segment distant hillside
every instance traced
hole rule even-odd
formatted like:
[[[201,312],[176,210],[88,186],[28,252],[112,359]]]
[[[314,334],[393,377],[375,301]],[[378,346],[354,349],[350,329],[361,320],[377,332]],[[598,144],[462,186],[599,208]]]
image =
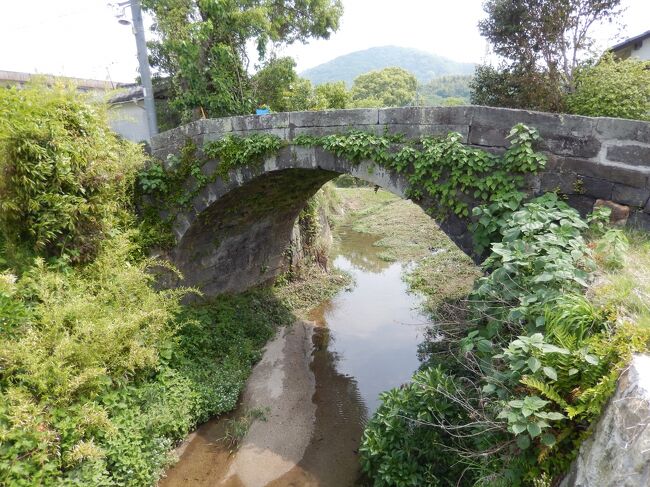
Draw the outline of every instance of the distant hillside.
[[[416,49],[393,46],[384,46],[351,53],[334,59],[328,62],[302,72],[301,76],[310,80],[316,85],[333,81],[345,81],[347,85],[351,86],[354,79],[359,75],[372,70],[377,70],[393,66],[400,67],[409,71],[417,77],[420,83],[426,83],[435,77],[445,75],[464,75],[473,74],[475,65],[470,63],[460,63]]]

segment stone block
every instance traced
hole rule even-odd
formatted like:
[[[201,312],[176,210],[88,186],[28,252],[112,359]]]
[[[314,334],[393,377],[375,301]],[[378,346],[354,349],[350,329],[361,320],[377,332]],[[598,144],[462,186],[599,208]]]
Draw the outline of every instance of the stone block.
[[[469,125],[443,125],[415,124],[390,124],[385,126],[385,128],[389,134],[404,134],[407,138],[416,139],[422,137],[445,136],[451,132],[459,132],[463,137],[462,142],[467,144],[469,133]]]
[[[323,126],[301,127],[294,127],[287,129],[288,133],[287,137],[291,140],[301,135],[309,135],[317,137],[325,136],[335,134],[344,134],[352,130],[358,130],[371,133],[378,135],[382,135],[384,131],[384,127],[379,125],[356,125],[340,126]]]
[[[203,144],[224,138],[227,133],[221,132],[209,132],[203,135]],[[232,132],[227,132],[230,133]]]
[[[469,148],[478,149],[487,152],[493,155],[500,156],[501,156],[506,152],[506,148],[502,147],[495,147],[487,146],[475,145],[467,144]]]
[[[289,126],[289,113],[275,113],[273,114],[259,115],[240,116],[231,118],[232,130],[237,131],[259,130],[285,128]]]
[[[507,137],[512,127],[519,123],[523,123],[538,130],[542,139],[539,145],[540,150],[546,150],[559,155],[588,158],[597,156],[602,144],[593,134],[595,123],[592,118],[568,115],[484,107],[475,107],[470,136],[470,143],[480,145],[509,147]]]
[[[614,145],[607,148],[607,159],[611,161],[630,164],[636,166],[641,166],[650,168],[650,146],[630,145]]]
[[[614,185],[612,182],[598,178],[584,177],[580,178],[581,183],[575,183],[578,185],[573,189],[582,189],[584,195],[585,194],[597,198],[610,199],[612,196],[612,192]]]
[[[183,141],[185,137],[181,128],[175,128],[156,135],[151,138],[150,145],[153,153],[160,149],[164,147],[168,147],[172,146],[177,145]]]
[[[650,214],[642,211],[633,212],[628,222],[634,228],[650,232]]]
[[[289,112],[289,123],[291,127],[327,127],[331,126],[344,127],[355,125],[378,125],[378,109],[349,109],[347,110],[315,111],[297,112]]]
[[[616,183],[623,184],[639,188],[646,188],[648,177],[648,173],[640,168],[626,167],[581,159],[573,158],[565,158],[561,160],[560,168],[562,172],[572,172],[579,175],[601,179]]]
[[[558,191],[565,194],[571,194],[575,193],[575,185],[578,178],[575,174],[567,173],[563,174],[556,172],[545,171],[545,172],[541,174],[540,181],[540,188],[539,190],[541,193]]]
[[[539,150],[545,150],[558,155],[563,155],[582,158],[591,158],[595,157],[599,154],[601,147],[601,143],[597,138],[590,136],[558,135],[556,136],[550,135],[543,137],[539,145]]]
[[[232,131],[232,117],[226,117],[228,118],[211,119],[207,119],[203,121],[203,133],[208,134],[220,134]]]
[[[587,195],[571,194],[567,196],[567,203],[572,207],[577,210],[582,217],[584,217],[589,214],[592,210],[596,200],[597,199]]]
[[[601,207],[606,207],[611,209],[610,219],[610,223],[616,225],[624,225],[627,223],[630,213],[630,206],[621,205],[609,200],[599,199],[594,203],[594,208]]]
[[[646,122],[613,118],[598,118],[596,125],[596,133],[600,136],[602,140],[621,140],[632,141],[650,144],[650,123]]]
[[[547,160],[545,166],[545,171],[560,171],[562,161],[564,160],[564,157],[548,153],[550,154],[546,154]]]
[[[612,200],[618,203],[638,207],[644,207],[647,203],[650,196],[650,189],[644,188],[637,188],[630,186],[619,184],[615,184],[612,193]]]
[[[187,137],[193,137],[199,135],[203,133],[205,129],[205,119],[200,119],[202,120],[197,120],[186,124],[180,127],[178,127],[183,134]]]
[[[213,159],[205,163],[201,168],[202,173],[207,176],[214,174],[215,171],[218,165],[218,161]]]
[[[412,125],[468,125],[470,124],[473,111],[473,107],[463,106],[457,107],[414,107],[392,108],[379,109],[379,124],[385,124]]]
[[[510,145],[507,138],[511,127],[498,126],[490,125],[489,123],[484,125],[474,121],[470,127],[468,143],[472,145],[491,147],[497,147],[506,148]]]
[[[287,139],[290,128],[284,128],[280,127],[276,128],[274,127],[271,127],[263,129],[238,130],[234,130],[227,135],[230,135],[245,138],[253,135],[260,134],[264,134],[273,135],[278,137],[282,139]]]

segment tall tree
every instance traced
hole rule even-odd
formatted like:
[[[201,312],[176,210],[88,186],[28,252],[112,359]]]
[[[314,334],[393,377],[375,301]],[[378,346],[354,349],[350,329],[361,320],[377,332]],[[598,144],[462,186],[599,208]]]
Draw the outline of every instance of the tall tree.
[[[272,110],[278,112],[287,111],[291,109],[288,105],[287,95],[291,87],[296,83],[299,78],[295,69],[296,65],[295,61],[290,57],[284,57],[280,58],[271,58],[252,78],[252,83],[254,98],[259,106],[266,105]]]
[[[539,108],[540,99],[536,95],[539,91],[540,82],[547,85],[541,90],[552,96],[541,109],[562,109],[562,93],[573,90],[573,73],[581,59],[593,44],[589,33],[593,26],[604,21],[612,20],[620,11],[621,0],[486,0],[483,8],[489,16],[478,24],[481,34],[489,40],[495,53],[504,58],[504,63],[498,71],[502,78],[493,86],[496,91],[516,93],[511,100],[510,107],[519,104],[526,108]],[[494,73],[485,70],[477,73],[474,89],[494,79]],[[524,96],[527,91],[533,97],[530,101]],[[502,85],[506,81],[512,89]],[[485,80],[480,75],[487,75]]]
[[[313,38],[328,38],[338,27],[342,9],[341,0],[143,0],[143,7],[154,15],[155,22],[153,27],[158,39],[150,43],[151,61],[159,76],[168,76],[171,80],[171,106],[180,113],[183,121],[203,116],[215,117],[249,112],[253,104],[248,68],[247,46],[255,43],[260,59],[266,56],[269,45],[288,44]]]
[[[322,106],[328,109],[344,109],[348,107],[351,97],[350,92],[346,89],[345,82],[342,81],[319,84],[315,89],[315,93],[319,106]]]
[[[414,102],[415,100],[417,88],[417,80],[415,76],[402,68],[396,67],[391,67],[376,71],[372,71],[358,76],[354,81],[352,91],[353,105],[359,107],[395,107],[404,106]]]

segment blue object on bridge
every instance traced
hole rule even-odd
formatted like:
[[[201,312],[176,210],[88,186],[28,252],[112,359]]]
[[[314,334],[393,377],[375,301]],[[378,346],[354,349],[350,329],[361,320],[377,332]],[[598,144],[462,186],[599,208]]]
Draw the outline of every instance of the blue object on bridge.
[[[256,109],[256,115],[263,115],[268,114],[270,113],[270,109],[266,108],[260,108]]]

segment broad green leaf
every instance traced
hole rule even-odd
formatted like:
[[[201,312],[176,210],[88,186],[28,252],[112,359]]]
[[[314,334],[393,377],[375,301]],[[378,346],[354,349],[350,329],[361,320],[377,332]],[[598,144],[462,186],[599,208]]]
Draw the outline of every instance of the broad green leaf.
[[[531,438],[535,438],[541,434],[541,430],[540,426],[536,423],[528,423],[527,428],[528,433],[530,434]]]
[[[535,357],[530,357],[527,362],[529,369],[534,373],[538,371],[541,366],[542,365],[540,361],[540,360]]]
[[[541,441],[545,446],[549,446],[549,447],[553,446],[556,442],[556,439],[554,435],[550,433],[544,433],[541,437]]]
[[[552,380],[556,381],[557,379],[557,374],[556,370],[552,367],[546,366],[547,367],[543,367],[543,371],[546,376]]]
[[[527,449],[530,445],[530,438],[526,435],[518,435],[517,438],[516,442],[518,447],[523,450]]]

